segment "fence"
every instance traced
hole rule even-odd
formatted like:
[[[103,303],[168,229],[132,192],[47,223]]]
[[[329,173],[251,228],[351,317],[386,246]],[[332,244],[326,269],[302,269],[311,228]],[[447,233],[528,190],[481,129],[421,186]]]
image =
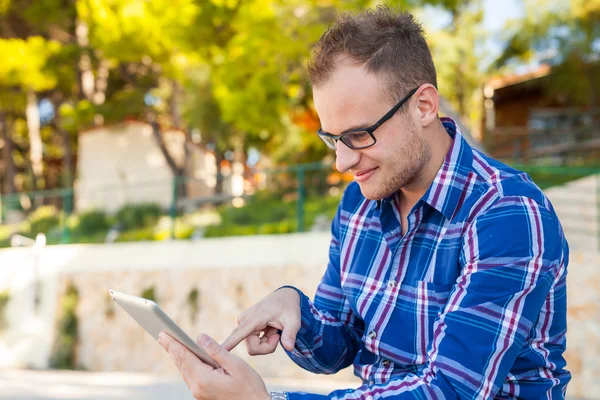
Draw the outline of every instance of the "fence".
[[[600,157],[600,131],[597,124],[588,123],[580,125],[566,125],[562,127],[554,127],[549,128],[535,127],[534,123],[532,127],[508,127],[496,128],[486,134],[486,147],[494,158],[507,160],[516,160],[522,163],[533,163],[541,161],[548,161],[557,162],[562,164],[582,161],[588,162],[596,162]],[[600,120],[597,116],[600,112],[599,110],[593,115]]]
[[[0,246],[10,246],[10,236],[15,233],[34,238],[38,232],[46,233],[48,244],[65,243],[98,243],[109,241],[180,239],[234,235],[300,232],[308,230],[327,230],[344,187],[352,177],[335,172],[330,164],[312,163],[264,170],[249,170],[239,176],[225,175],[212,179],[199,179],[188,177],[177,177],[168,181],[151,181],[96,187],[81,187],[11,194],[0,196],[2,223],[0,227]],[[600,168],[560,167],[514,164],[515,168],[526,171],[545,192],[557,211],[571,247],[600,251]],[[92,211],[88,209],[104,210],[109,212]],[[25,218],[25,222],[14,221]]]
[[[150,223],[161,223],[159,238],[189,238],[195,234],[217,236],[235,234],[300,232],[312,227],[316,216],[321,212],[330,214],[335,211],[335,196],[348,181],[347,177],[335,172],[330,164],[312,163],[270,169],[250,170],[237,174],[231,172],[210,178],[176,177],[169,180],[150,180],[126,183],[110,184],[50,190],[8,194],[0,196],[0,246],[8,246],[10,234],[17,233],[32,237],[39,232],[47,233],[48,244],[84,242],[100,242],[115,240],[156,239],[156,227],[146,226]],[[223,217],[219,228],[209,226],[205,233],[192,230],[186,216],[199,211],[213,210]],[[323,202],[329,209],[315,207],[321,198],[331,198],[334,193],[333,200]],[[186,225],[186,232],[178,234],[178,224]],[[76,225],[78,216],[83,225]],[[256,218],[247,214],[260,213]]]

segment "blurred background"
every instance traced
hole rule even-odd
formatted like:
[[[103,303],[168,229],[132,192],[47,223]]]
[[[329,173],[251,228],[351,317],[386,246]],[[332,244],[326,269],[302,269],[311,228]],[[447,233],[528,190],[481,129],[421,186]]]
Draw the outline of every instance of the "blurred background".
[[[559,214],[570,245],[568,362],[574,378],[568,390],[570,398],[600,399],[600,283],[600,152],[600,0],[431,0],[427,1],[301,0],[0,0],[0,377],[0,399],[152,399],[191,398],[166,353],[108,297],[108,287],[155,300],[192,336],[205,331],[222,341],[236,324],[236,315],[282,284],[294,284],[312,295],[326,265],[330,223],[344,188],[353,177],[335,172],[332,155],[315,134],[319,124],[305,70],[312,46],[341,11],[355,11],[381,4],[406,7],[423,23],[438,73],[442,115],[454,117],[473,146],[529,174],[547,194]],[[272,387],[321,391],[360,385],[348,370],[332,377],[316,378],[293,366],[279,350],[274,356],[248,359]]]

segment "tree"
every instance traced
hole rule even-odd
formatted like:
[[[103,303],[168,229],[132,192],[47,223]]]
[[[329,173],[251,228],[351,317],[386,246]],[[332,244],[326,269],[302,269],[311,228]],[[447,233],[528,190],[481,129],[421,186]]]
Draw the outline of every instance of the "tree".
[[[228,150],[237,150],[238,155],[250,146],[269,153],[275,161],[300,162],[320,159],[326,152],[313,131],[319,126],[305,70],[310,49],[340,10],[357,10],[383,2],[367,0],[146,0],[3,0],[0,4],[0,49],[15,59],[0,66],[0,110],[4,111],[6,132],[13,140],[15,154],[32,149],[32,170],[39,174],[39,142],[43,142],[44,156],[62,160],[66,177],[64,184],[71,187],[74,174],[73,160],[79,131],[95,124],[117,122],[126,118],[147,119],[149,115],[163,128],[178,127],[187,132],[200,128],[204,143],[214,146],[219,161]],[[438,37],[439,56],[447,59],[440,72],[452,86],[441,87],[464,113],[471,109],[471,94],[477,75],[472,72],[475,61],[470,50],[476,41],[480,16],[479,1],[443,0],[386,2],[412,8],[428,3],[453,13],[455,23],[446,34]],[[54,105],[55,118],[35,135],[35,112],[29,112],[30,129],[24,129],[27,99],[33,111],[33,104],[48,100]],[[176,165],[165,148],[164,155],[175,176],[182,173],[181,166]],[[465,57],[453,58],[452,50],[443,49],[455,37],[451,47]],[[13,157],[17,168],[22,168],[20,159]],[[29,132],[29,138],[21,138],[21,132]],[[161,135],[155,134],[160,147]]]
[[[547,88],[551,92],[556,91],[558,86],[563,94],[568,94],[573,104],[585,104],[595,108],[598,104],[597,92],[600,88],[600,82],[590,64],[599,62],[600,50],[597,45],[600,34],[600,0],[571,0],[567,3],[547,0],[525,0],[525,17],[508,25],[507,45],[492,67],[495,68],[510,67],[511,63],[536,61],[548,63],[552,66],[559,85]]]
[[[481,86],[485,79],[485,75],[480,69],[480,63],[483,56],[483,50],[486,33],[482,26],[483,18],[483,8],[480,0],[456,1],[450,8],[451,21],[449,26],[439,31],[432,32],[428,35],[428,40],[436,66],[438,77],[438,84],[441,94],[451,103],[463,120],[473,127],[477,127],[481,112]]]
[[[61,45],[38,36],[33,36],[26,39],[0,39],[0,53],[7,56],[0,67],[0,86],[7,88],[19,87],[23,91],[15,93],[11,90],[12,98],[25,96],[26,102],[25,111],[29,136],[29,154],[34,188],[40,186],[43,179],[42,146],[37,98],[37,92],[50,89],[56,84],[56,79],[45,67],[49,57],[58,51]]]

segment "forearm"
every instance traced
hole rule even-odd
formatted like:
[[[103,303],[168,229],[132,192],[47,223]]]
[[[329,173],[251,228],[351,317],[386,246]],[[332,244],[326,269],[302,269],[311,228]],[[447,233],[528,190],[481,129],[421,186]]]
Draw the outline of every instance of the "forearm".
[[[383,384],[364,385],[354,389],[343,389],[337,390],[328,394],[319,394],[300,392],[288,392],[287,395],[288,400],[321,400],[334,399],[338,400],[345,399],[391,399],[398,400],[421,399],[432,398],[440,400],[444,399],[459,399],[460,397],[443,377],[439,377],[426,379],[421,375],[409,374],[403,378],[393,379]]]
[[[360,347],[360,333],[333,316],[329,312],[319,309],[298,289],[294,288],[300,296],[301,320],[301,326],[296,338],[296,344],[293,352],[286,351],[294,362],[303,368],[312,372],[329,374],[334,373],[351,364]]]

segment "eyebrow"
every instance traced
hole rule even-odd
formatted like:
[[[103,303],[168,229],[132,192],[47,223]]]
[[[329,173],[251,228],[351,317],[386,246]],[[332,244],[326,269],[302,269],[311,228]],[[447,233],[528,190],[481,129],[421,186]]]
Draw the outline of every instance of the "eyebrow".
[[[336,136],[338,136],[346,132],[356,129],[360,129],[367,128],[373,125],[375,123],[370,123],[372,124],[356,124],[344,130]],[[321,126],[321,130],[326,133],[330,134],[334,135],[328,131],[322,129],[322,127]]]

